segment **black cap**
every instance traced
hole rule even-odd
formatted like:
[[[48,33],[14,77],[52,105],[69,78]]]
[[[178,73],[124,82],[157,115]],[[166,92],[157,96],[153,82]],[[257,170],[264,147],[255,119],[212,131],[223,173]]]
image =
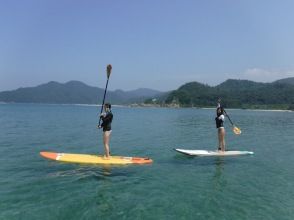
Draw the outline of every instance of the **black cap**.
[[[106,103],[103,105],[107,108],[111,109],[111,104],[110,103]]]

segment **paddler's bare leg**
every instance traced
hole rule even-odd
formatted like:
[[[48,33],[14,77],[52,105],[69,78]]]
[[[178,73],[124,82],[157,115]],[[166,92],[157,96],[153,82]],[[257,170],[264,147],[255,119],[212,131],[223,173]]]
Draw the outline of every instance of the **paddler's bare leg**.
[[[225,151],[225,129],[224,128],[220,128],[219,130],[220,134],[220,143],[221,151]]]
[[[111,131],[107,131],[103,132],[103,137],[105,152],[105,156],[107,159],[110,155],[109,150],[109,144]]]

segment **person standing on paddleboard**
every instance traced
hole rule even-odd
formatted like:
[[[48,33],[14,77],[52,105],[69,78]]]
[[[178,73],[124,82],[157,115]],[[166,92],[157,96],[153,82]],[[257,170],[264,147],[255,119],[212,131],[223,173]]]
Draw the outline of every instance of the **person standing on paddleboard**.
[[[220,104],[220,99],[219,102],[217,106],[216,113],[216,117],[215,119],[216,123],[216,127],[218,130],[218,140],[219,144],[218,149],[220,151],[225,151],[225,133],[224,122],[225,118],[224,113],[224,109]]]
[[[104,103],[104,111],[100,116],[101,121],[102,119],[102,123],[100,127],[104,128],[103,129],[103,140],[105,151],[105,157],[107,157],[107,159],[110,155],[109,144],[111,132],[112,132],[111,125],[113,119],[113,115],[111,111],[111,105],[110,103],[106,103],[105,105]]]

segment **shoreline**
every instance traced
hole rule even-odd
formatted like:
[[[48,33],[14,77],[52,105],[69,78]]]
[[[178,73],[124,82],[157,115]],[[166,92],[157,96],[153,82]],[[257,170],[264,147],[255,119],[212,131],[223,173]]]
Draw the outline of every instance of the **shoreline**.
[[[121,108],[161,108],[180,109],[204,109],[211,110],[216,108],[214,107],[190,107],[170,106],[164,106],[148,104],[124,104],[126,105],[120,104],[114,104],[111,106]],[[52,105],[71,106],[83,106],[88,107],[86,106],[95,107],[101,107],[101,104],[89,104],[69,103],[64,104],[54,103],[27,103],[9,102],[0,102],[0,105],[6,105],[13,104],[20,105],[24,104],[35,105]],[[294,112],[294,110],[282,109],[263,109],[249,108],[243,109],[245,108],[225,108],[231,111],[231,110],[235,110],[254,111],[259,111],[278,112]]]

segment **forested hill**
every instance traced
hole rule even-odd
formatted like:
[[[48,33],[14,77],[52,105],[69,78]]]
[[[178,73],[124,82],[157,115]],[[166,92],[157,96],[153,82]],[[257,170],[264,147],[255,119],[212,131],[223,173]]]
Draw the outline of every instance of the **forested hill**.
[[[289,109],[294,109],[294,77],[268,83],[261,83],[245,80],[234,80],[230,79],[214,87],[195,82],[190,82],[171,92],[165,100],[164,100],[166,104],[171,104],[189,107],[189,106],[200,107],[212,107],[216,105],[216,101],[220,98],[222,99],[222,103],[225,107],[236,108],[242,108]]]
[[[215,107],[217,99],[222,98],[222,103],[225,107],[234,108],[251,108],[274,109],[289,109],[294,110],[294,77],[283,79],[270,83],[261,83],[245,80],[228,80],[216,86],[210,86],[196,82],[190,82],[171,92],[163,93],[155,90],[147,89],[140,89],[129,91],[116,90],[114,91],[108,91],[106,101],[116,104],[125,104],[140,103],[144,102],[148,104],[157,104],[165,106],[198,107]],[[79,104],[98,104],[102,102],[104,89],[89,86],[79,81],[71,81],[63,84],[54,81],[34,87],[22,88],[11,91],[0,92],[0,102],[33,103]]]
[[[100,104],[102,101],[104,90],[100,88],[89,86],[81,82],[77,81],[70,81],[66,83],[60,83],[52,81],[51,82],[34,87],[20,88],[16,90],[0,92],[0,102],[30,103],[44,103],[67,104]],[[115,104],[128,104],[136,102],[141,102],[147,98],[162,94],[161,92],[155,90],[147,89],[136,89],[138,90],[126,91],[119,90],[111,91],[107,91],[106,101]]]
[[[291,78],[280,79],[282,80],[277,80],[276,83],[283,83],[290,84],[294,85],[294,77],[289,77]]]

